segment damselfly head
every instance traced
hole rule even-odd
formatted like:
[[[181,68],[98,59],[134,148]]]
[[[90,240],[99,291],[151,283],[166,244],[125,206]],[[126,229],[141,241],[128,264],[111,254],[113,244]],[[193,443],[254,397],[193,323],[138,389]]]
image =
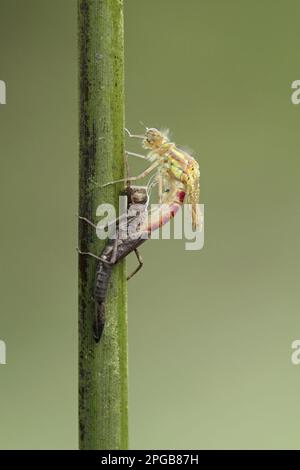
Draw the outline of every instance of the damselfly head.
[[[161,132],[155,128],[146,128],[145,137],[143,141],[143,147],[147,149],[152,149],[159,148],[163,143],[167,141],[167,139],[165,135]]]

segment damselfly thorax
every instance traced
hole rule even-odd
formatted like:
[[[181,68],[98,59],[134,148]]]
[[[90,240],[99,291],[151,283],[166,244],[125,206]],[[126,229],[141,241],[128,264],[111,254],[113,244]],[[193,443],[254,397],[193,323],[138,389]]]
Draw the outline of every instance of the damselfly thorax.
[[[151,161],[159,160],[159,171],[164,171],[168,176],[170,180],[175,179],[184,184],[186,189],[187,202],[191,204],[192,214],[192,224],[195,229],[199,224],[199,217],[197,204],[199,203],[200,191],[200,172],[198,162],[184,150],[178,148],[175,143],[167,141],[167,137],[156,129],[152,128],[147,130],[143,142],[143,147],[150,150],[148,157]]]

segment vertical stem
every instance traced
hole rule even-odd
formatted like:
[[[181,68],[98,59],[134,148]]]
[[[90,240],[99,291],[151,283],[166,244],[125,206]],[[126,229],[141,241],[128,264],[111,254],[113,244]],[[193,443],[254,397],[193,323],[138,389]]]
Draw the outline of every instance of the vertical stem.
[[[97,207],[101,202],[113,203],[118,209],[118,196],[121,187],[117,185],[99,190],[92,181],[96,181],[100,184],[124,177],[123,140],[124,119],[123,32],[123,0],[78,0],[80,89],[80,124],[79,209],[80,214],[94,221]],[[86,256],[79,256],[79,407],[80,449],[126,449],[128,444],[127,401],[127,324],[125,267],[123,262],[114,269],[106,306],[106,323],[100,343],[96,344],[93,338],[92,327],[94,311],[93,291],[96,260]],[[82,251],[100,252],[105,242],[98,240],[93,229],[80,220],[79,227],[79,245]]]

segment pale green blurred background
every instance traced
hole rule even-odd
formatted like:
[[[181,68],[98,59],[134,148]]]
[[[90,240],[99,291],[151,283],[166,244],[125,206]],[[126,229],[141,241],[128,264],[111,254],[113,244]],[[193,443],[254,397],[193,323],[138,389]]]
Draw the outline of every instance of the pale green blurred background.
[[[199,252],[186,252],[183,241],[151,241],[141,249],[146,267],[129,285],[130,448],[160,449],[299,448],[299,410],[300,368],[291,364],[291,342],[300,337],[299,246],[299,135],[300,107],[290,104],[291,81],[299,79],[299,25],[300,3],[296,0],[125,0],[126,78],[126,123],[131,130],[141,132],[141,125],[169,127],[176,142],[194,150],[201,166],[201,200],[205,205],[205,248]],[[0,107],[0,150],[1,252],[0,338],[7,342],[7,366],[0,366],[0,448],[47,449],[77,448],[77,234],[77,85],[76,0],[0,0],[0,78],[7,82],[7,105]]]

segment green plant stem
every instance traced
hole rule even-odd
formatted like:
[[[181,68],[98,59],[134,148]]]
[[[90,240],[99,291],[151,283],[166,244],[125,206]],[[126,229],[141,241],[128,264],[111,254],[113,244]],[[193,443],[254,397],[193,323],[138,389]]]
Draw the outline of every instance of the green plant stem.
[[[116,185],[100,189],[92,182],[96,181],[101,185],[109,181],[124,177],[124,150],[123,146],[124,112],[124,89],[123,4],[122,0],[78,0],[80,91],[80,153],[79,176],[79,214],[95,221],[97,206],[103,202],[112,203],[118,209],[118,195],[122,185]],[[106,321],[104,331],[99,344],[94,342],[92,328],[94,309],[93,292],[96,261],[88,256],[79,256],[79,413],[80,449],[126,449],[128,445],[127,355],[127,300],[124,262],[114,268],[106,306]],[[105,242],[98,240],[94,230],[81,220],[79,226],[79,245],[82,251],[88,251],[99,254]]]

